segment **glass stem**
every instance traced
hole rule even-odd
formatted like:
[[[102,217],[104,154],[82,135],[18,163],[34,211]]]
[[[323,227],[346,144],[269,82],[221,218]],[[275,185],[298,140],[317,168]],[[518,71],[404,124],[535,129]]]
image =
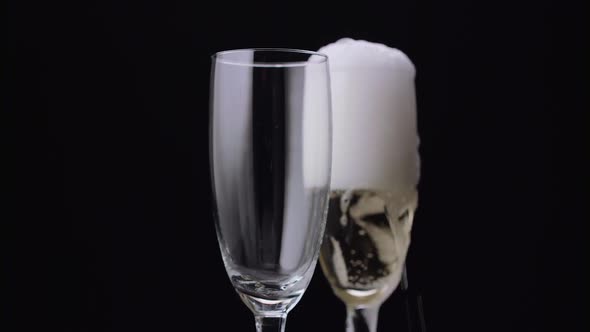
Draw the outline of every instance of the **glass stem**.
[[[256,328],[257,332],[284,332],[287,316],[285,313],[284,315],[272,316],[260,316],[256,315],[255,318],[256,324]]]
[[[376,332],[377,330],[378,314],[380,306],[378,305],[373,307],[363,308],[347,307],[347,311],[346,332]]]

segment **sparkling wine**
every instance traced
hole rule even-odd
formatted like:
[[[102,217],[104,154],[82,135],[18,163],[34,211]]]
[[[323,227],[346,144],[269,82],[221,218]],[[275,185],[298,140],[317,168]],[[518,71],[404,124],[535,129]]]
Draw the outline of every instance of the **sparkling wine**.
[[[408,191],[402,195],[380,190],[355,189],[353,190],[333,190],[330,194],[326,233],[322,246],[320,258],[321,266],[336,295],[349,306],[358,307],[373,305],[383,302],[399,284],[410,241],[410,233],[417,202],[417,191]]]

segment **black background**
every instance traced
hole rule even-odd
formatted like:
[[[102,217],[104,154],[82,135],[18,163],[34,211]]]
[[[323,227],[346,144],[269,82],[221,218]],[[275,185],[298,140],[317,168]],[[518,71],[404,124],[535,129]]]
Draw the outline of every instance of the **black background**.
[[[234,293],[225,272],[215,236],[210,205],[207,132],[210,55],[219,50],[247,47],[284,47],[314,49],[345,36],[385,43],[405,51],[416,64],[419,120],[423,166],[418,211],[408,263],[411,288],[423,298],[428,331],[588,331],[587,217],[582,214],[586,200],[581,191],[588,170],[581,165],[588,152],[582,117],[588,110],[587,57],[588,22],[580,3],[557,2],[403,1],[339,4],[332,10],[313,2],[223,3],[174,0],[170,1],[80,1],[75,3],[12,1],[3,4],[2,93],[3,191],[1,222],[2,253],[0,331],[50,330],[67,331],[147,331],[254,330],[252,315]],[[318,267],[307,293],[289,316],[288,330],[338,331],[344,328],[344,306],[333,296]],[[382,307],[380,325],[383,331],[395,330],[402,318],[396,294]]]

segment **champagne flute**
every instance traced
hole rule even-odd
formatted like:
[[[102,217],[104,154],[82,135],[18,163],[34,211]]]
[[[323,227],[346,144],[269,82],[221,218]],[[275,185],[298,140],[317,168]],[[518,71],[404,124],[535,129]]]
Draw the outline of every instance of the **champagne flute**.
[[[322,269],[334,292],[347,306],[347,331],[376,331],[380,305],[392,294],[400,282],[410,241],[410,233],[418,198],[416,187],[419,175],[418,139],[417,135],[414,84],[414,66],[403,53],[380,44],[344,39],[319,50],[329,56],[333,98],[333,161],[329,207],[325,237],[322,245],[320,260]]]
[[[309,283],[314,271],[325,226],[331,163],[331,108],[329,74],[326,56],[315,52],[286,49],[245,49],[220,52],[212,57],[210,120],[210,154],[216,231],[224,264],[232,284],[242,300],[254,314],[257,331],[284,331],[287,315],[301,298]]]

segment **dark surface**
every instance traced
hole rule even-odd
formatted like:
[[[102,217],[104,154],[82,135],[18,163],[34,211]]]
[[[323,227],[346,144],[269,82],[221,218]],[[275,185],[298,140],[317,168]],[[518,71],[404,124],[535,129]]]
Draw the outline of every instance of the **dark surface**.
[[[207,133],[210,54],[223,49],[264,46],[316,49],[341,37],[363,38],[401,48],[416,63],[419,118],[423,164],[419,207],[409,259],[410,287],[422,294],[428,331],[588,331],[587,215],[581,213],[587,201],[581,190],[587,177],[588,144],[581,118],[588,110],[588,21],[579,3],[553,2],[400,1],[384,6],[341,4],[341,13],[320,10],[316,4],[244,4],[239,7],[221,2],[207,10],[197,1],[81,1],[72,3],[10,1],[3,4],[2,120],[3,157],[1,227],[0,331],[50,330],[65,331],[143,331],[254,330],[253,318],[235,294],[224,271],[211,217]],[[307,293],[290,315],[287,330],[343,330],[344,308],[331,292],[318,267]],[[395,296],[381,308],[381,331],[392,331],[402,318],[400,298]]]

